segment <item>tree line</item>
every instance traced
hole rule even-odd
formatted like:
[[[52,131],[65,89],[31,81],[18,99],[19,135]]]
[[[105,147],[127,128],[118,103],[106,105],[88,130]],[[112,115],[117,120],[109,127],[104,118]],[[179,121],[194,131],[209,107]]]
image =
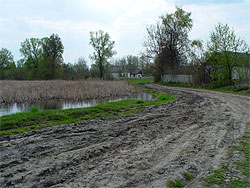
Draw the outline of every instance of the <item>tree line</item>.
[[[249,81],[250,77],[250,53],[249,46],[246,41],[237,36],[232,28],[230,28],[228,24],[219,23],[212,32],[211,30],[209,41],[204,44],[204,42],[200,40],[190,40],[188,35],[192,28],[193,24],[191,17],[191,13],[186,12],[182,9],[177,7],[175,12],[171,14],[162,15],[157,23],[152,25],[147,28],[147,36],[144,42],[145,52],[146,57],[150,58],[153,63],[153,74],[155,82],[161,81],[162,75],[167,74],[172,75],[183,74],[183,69],[186,74],[194,75],[197,84],[211,84],[218,86],[232,85],[238,82],[245,81]]]
[[[237,36],[232,28],[227,24],[219,23],[211,33],[208,41],[204,42],[200,40],[189,40],[189,34],[193,26],[193,21],[191,18],[191,12],[186,12],[182,8],[176,7],[176,12],[160,16],[158,22],[146,28],[147,34],[143,44],[145,50],[139,57],[130,55],[117,59],[112,59],[116,52],[114,49],[115,41],[112,41],[108,33],[101,30],[90,33],[90,40],[89,44],[93,47],[94,51],[90,58],[94,62],[89,69],[87,62],[84,58],[79,58],[76,63],[64,63],[63,58],[64,47],[61,39],[57,34],[53,34],[49,37],[45,37],[41,39],[35,38],[26,39],[21,45],[20,52],[23,58],[15,62],[13,56],[9,50],[3,47],[0,51],[0,79],[35,80],[66,79],[79,79],[91,77],[108,78],[112,77],[109,71],[112,66],[123,67],[124,72],[138,69],[143,70],[144,74],[153,75],[155,82],[161,81],[162,75],[166,74],[175,75],[182,73],[194,75],[197,84],[212,84],[217,86],[228,85],[232,85],[237,81],[245,81],[249,79],[250,71],[250,53],[249,46],[246,41]]]
[[[82,79],[91,77],[96,78],[113,78],[109,73],[109,68],[113,66],[125,66],[130,69],[137,68],[139,65],[137,56],[127,55],[129,56],[121,58],[123,63],[120,65],[120,59],[109,59],[117,52],[113,51],[114,45],[114,41],[111,41],[108,33],[103,33],[105,32],[100,30],[96,32],[90,32],[90,43],[94,49],[93,55],[90,55],[90,59],[94,62],[89,69],[85,58],[81,57],[74,63],[65,63],[62,56],[64,51],[64,47],[61,39],[58,34],[53,34],[49,37],[45,37],[41,39],[37,38],[33,38],[27,39],[21,43],[20,52],[23,58],[15,62],[12,53],[8,49],[4,48],[0,49],[0,79],[25,80],[47,80],[60,79],[71,80]]]
[[[129,71],[136,69],[142,69],[146,71],[149,67],[147,62],[142,61],[143,58],[138,56],[128,55],[119,59],[111,58],[117,53],[113,50],[115,42],[110,40],[109,34],[100,30],[95,32],[90,32],[90,43],[93,47],[94,51],[90,58],[94,63],[89,68],[85,59],[86,58],[81,57],[74,63],[65,63],[62,56],[64,51],[64,47],[61,39],[58,34],[53,34],[49,37],[45,37],[41,39],[37,38],[33,38],[27,39],[21,43],[20,52],[23,58],[15,62],[12,53],[7,49],[3,47],[0,51],[0,79],[25,80],[48,80],[59,79],[72,80],[88,78],[90,77],[95,78],[113,78],[109,71],[110,68],[115,66],[124,67]]]

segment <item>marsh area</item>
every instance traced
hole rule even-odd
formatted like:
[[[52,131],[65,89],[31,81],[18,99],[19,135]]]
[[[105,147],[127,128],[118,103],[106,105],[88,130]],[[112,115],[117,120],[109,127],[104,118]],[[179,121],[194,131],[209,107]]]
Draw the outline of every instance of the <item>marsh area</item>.
[[[94,106],[100,103],[110,102],[128,99],[136,99],[146,101],[152,100],[153,98],[152,94],[146,93],[140,93],[132,95],[117,97],[109,97],[101,99],[92,99],[76,101],[77,100],[46,100],[34,102],[33,103],[29,102],[17,103],[1,104],[0,107],[0,116],[1,116],[22,112],[28,112],[32,110],[32,108],[35,108],[39,110],[54,110],[59,109],[61,110],[75,108],[81,108]]]

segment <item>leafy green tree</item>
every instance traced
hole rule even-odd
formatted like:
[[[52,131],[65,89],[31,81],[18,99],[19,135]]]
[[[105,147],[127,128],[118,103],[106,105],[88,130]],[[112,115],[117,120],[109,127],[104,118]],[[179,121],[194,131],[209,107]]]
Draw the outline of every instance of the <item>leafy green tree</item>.
[[[24,59],[21,59],[17,61],[16,66],[16,80],[25,80],[26,79],[25,68],[24,63]]]
[[[73,64],[69,63],[63,63],[62,66],[62,74],[61,79],[68,80],[73,80],[75,77],[75,73],[74,69]]]
[[[100,72],[97,64],[92,64],[90,68],[90,75],[93,79],[94,78],[100,77]]]
[[[189,57],[189,64],[193,66],[192,67],[191,73],[194,77],[195,81],[195,83],[201,85],[206,84],[210,84],[211,82],[211,69],[208,62],[207,57],[207,53],[204,47],[203,41],[199,40],[193,40],[190,46],[189,54],[188,59]]]
[[[192,24],[191,13],[186,12],[182,9],[177,7],[176,11],[171,14],[167,14],[160,17],[160,21],[155,25],[151,25],[151,26],[147,28],[147,36],[143,46],[147,49],[146,50],[145,54],[150,58],[154,59],[155,65],[155,70],[156,74],[155,77],[155,81],[159,81],[161,79],[161,75],[165,73],[167,69],[173,74],[177,74],[179,65],[183,63],[186,59],[186,54],[189,47],[190,42],[188,38],[188,34],[192,28]]]
[[[89,76],[89,72],[86,60],[82,57],[80,57],[77,62],[73,67],[74,67],[75,74],[75,78],[77,79],[86,78]]]
[[[4,48],[3,47],[0,51],[0,69],[5,69],[9,67],[14,61],[13,55],[12,54],[8,49]]]
[[[144,74],[148,76],[152,75],[153,70],[152,66],[153,68],[153,63],[152,63],[150,58],[149,58],[144,54],[142,53],[139,58],[139,63],[140,69],[142,72]]]
[[[29,38],[31,39],[26,39],[23,43],[22,41],[20,51],[25,63],[25,68],[27,76],[27,79],[37,79],[38,77],[38,70],[39,64],[41,60],[42,54],[42,42],[40,39],[36,38]]]
[[[233,29],[232,29],[227,25],[229,24],[223,24],[219,23],[215,28],[215,30],[211,32],[210,36],[210,40],[209,40],[207,45],[209,54],[209,58],[210,62],[214,69],[213,74],[213,80],[216,85],[233,85],[233,79],[232,81],[234,69],[242,66],[240,58],[241,58],[243,54],[249,54],[249,49],[247,44],[244,40],[239,37],[237,37]]]
[[[7,49],[6,48],[2,48],[0,51],[0,79],[14,79],[14,75],[15,76],[13,73],[14,69],[16,68],[13,56],[11,52]]]
[[[25,74],[26,74],[26,79],[54,79],[62,73],[62,66],[63,60],[62,56],[64,48],[62,42],[60,38],[57,34],[53,34],[49,37],[45,37],[41,39],[35,38],[26,39],[25,41],[21,43],[21,47],[20,51],[23,57]]]
[[[43,38],[42,46],[43,48],[43,54],[46,62],[46,66],[48,70],[48,79],[55,79],[61,67],[63,62],[63,58],[62,55],[64,51],[64,47],[62,42],[61,39],[58,34],[53,34],[48,38]]]
[[[90,32],[90,41],[89,43],[94,49],[93,55],[89,57],[95,62],[95,63],[99,70],[99,74],[100,78],[104,78],[105,74],[105,72],[108,68],[108,59],[112,57],[112,56],[116,54],[116,51],[113,50],[115,42],[110,40],[110,37],[108,33],[104,33],[104,31],[100,30],[95,32]]]
[[[139,69],[139,58],[137,56],[129,55],[126,57],[127,65],[127,69],[130,70],[135,70]]]

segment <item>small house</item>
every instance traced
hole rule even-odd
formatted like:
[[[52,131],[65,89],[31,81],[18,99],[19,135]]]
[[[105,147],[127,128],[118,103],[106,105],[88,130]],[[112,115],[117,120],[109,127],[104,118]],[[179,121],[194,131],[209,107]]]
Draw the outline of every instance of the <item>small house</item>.
[[[130,78],[142,78],[142,71],[138,70],[133,70],[135,71],[131,71],[130,74]]]

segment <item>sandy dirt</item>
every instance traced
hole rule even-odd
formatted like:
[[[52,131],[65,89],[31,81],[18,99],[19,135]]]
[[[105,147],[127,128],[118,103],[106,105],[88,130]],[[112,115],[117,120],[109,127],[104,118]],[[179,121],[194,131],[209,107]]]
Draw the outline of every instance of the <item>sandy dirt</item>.
[[[231,163],[242,156],[229,156],[228,146],[234,144],[235,140],[245,132],[245,123],[250,121],[250,97],[239,96],[211,91],[175,88],[150,84],[144,84],[145,87],[169,93],[179,98],[175,101],[155,106],[146,107],[140,112],[118,117],[90,120],[72,124],[68,124],[45,128],[37,131],[10,136],[1,136],[0,141],[1,156],[0,173],[0,187],[51,187],[55,188],[64,187],[76,187],[97,188],[101,187],[114,188],[136,187],[141,188],[166,188],[167,180],[176,178],[183,179],[183,173],[190,172],[195,178],[190,182],[184,181],[186,187],[195,188],[204,187],[202,179],[207,173],[208,169],[218,169],[222,163]]]

